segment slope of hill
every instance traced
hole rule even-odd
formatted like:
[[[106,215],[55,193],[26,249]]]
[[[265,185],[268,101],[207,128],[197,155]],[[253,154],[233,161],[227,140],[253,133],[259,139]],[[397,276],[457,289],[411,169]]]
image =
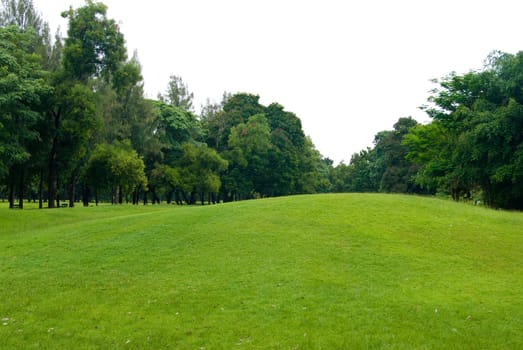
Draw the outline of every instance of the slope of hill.
[[[302,196],[251,201],[203,207],[143,206],[99,207],[51,210],[0,211],[0,349],[213,349],[249,348],[313,349],[370,348],[410,349],[523,349],[523,214],[492,210],[423,197],[369,194]]]

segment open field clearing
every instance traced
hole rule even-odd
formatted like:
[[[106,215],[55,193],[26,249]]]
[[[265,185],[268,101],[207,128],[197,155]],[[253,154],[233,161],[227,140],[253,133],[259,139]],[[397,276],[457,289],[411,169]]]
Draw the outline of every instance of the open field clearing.
[[[0,209],[0,349],[523,349],[523,213],[497,211],[425,197],[371,194],[341,194],[300,196],[193,207],[161,206],[110,206],[49,210],[9,210],[3,205]]]

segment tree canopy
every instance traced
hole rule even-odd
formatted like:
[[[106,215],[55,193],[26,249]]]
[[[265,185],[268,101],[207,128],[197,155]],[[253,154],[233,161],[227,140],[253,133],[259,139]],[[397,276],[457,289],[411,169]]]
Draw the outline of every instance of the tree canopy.
[[[224,93],[219,104],[210,100],[196,113],[194,95],[180,76],[171,75],[166,90],[154,100],[145,98],[141,64],[137,52],[128,57],[125,38],[116,21],[107,15],[107,7],[101,2],[86,0],[82,7],[65,9],[62,15],[68,22],[67,37],[56,36],[53,41],[48,25],[35,9],[31,0],[0,0],[0,196],[8,198],[10,207],[23,207],[25,199],[38,199],[40,208],[46,201],[49,208],[60,207],[63,199],[72,207],[81,199],[84,205],[105,200],[116,204],[125,202],[194,204],[318,192],[371,192],[416,193],[447,195],[455,200],[479,200],[492,207],[523,209],[523,52],[512,54],[493,52],[487,59],[483,69],[462,74],[452,73],[433,82],[438,86],[432,92],[425,110],[431,121],[421,125],[411,117],[400,118],[390,129],[376,132],[373,146],[352,155],[349,164],[335,164],[320,153],[303,130],[300,118],[277,102],[263,106],[258,95],[247,93]]]
[[[3,0],[0,15],[0,59],[2,66],[0,73],[0,179],[9,198],[12,208],[17,197],[22,208],[24,198],[39,198],[41,208],[46,201],[49,208],[61,207],[60,200],[67,200],[67,205],[72,207],[81,198],[85,206],[91,201],[108,200],[115,204],[125,201],[158,203],[162,201],[191,204],[222,201],[316,191],[322,157],[304,135],[299,118],[276,103],[267,107],[259,104],[259,96],[245,93],[231,94],[225,92],[221,103],[209,103],[196,116],[193,104],[194,95],[180,76],[171,75],[166,91],[155,100],[147,100],[144,95],[141,67],[137,53],[128,59],[124,36],[115,20],[107,17],[107,8],[103,3],[87,0],[83,6],[66,10],[61,15],[68,20],[67,38],[50,39],[48,25],[39,16],[30,0]]]

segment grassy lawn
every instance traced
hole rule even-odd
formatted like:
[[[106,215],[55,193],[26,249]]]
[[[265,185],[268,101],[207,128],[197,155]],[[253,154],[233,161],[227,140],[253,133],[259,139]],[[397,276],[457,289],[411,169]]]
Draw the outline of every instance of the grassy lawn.
[[[523,214],[491,210],[435,199],[410,196],[365,194],[343,194],[288,197],[200,207],[152,206],[110,206],[49,210],[8,210],[4,203],[0,209],[0,349],[523,349]]]

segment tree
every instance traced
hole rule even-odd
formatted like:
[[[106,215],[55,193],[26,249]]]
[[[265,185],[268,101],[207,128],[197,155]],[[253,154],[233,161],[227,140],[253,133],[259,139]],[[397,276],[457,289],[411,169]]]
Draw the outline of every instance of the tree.
[[[51,151],[51,159],[49,165],[49,178],[48,182],[49,192],[48,206],[53,209],[55,200],[58,200],[56,190],[61,185],[67,187],[69,206],[74,208],[75,198],[75,186],[84,165],[89,155],[90,143],[94,133],[101,125],[101,121],[98,116],[93,92],[85,85],[76,83],[71,85],[61,84],[55,89],[56,95],[60,97],[60,106],[52,115],[54,122],[50,129],[53,136]]]
[[[159,196],[164,195],[168,204],[170,204],[174,196],[177,204],[181,204],[182,200],[181,191],[183,190],[182,185],[182,177],[178,168],[174,168],[164,164],[160,164],[156,163],[149,176],[149,186],[152,190],[153,196],[153,205],[157,199],[159,203]]]
[[[201,141],[203,138],[203,131],[199,122],[192,113],[179,107],[170,105],[160,101],[155,101],[153,104],[159,120],[159,126],[162,132],[161,139],[164,146],[165,162],[171,165],[175,164],[177,159],[181,156],[182,144],[193,141]]]
[[[86,5],[75,10],[71,9],[61,14],[69,20],[68,34],[63,50],[62,69],[56,73],[54,81],[55,91],[54,107],[50,114],[49,124],[52,131],[52,145],[49,158],[49,174],[48,178],[49,196],[48,206],[54,209],[57,196],[57,188],[60,178],[67,178],[69,201],[69,206],[74,206],[75,185],[81,170],[81,166],[86,162],[88,143],[97,126],[101,125],[94,107],[94,100],[93,81],[100,79],[114,82],[119,77],[118,72],[126,57],[126,52],[123,35],[119,31],[116,21],[106,18],[107,6],[87,0]],[[66,171],[59,174],[59,167]]]
[[[165,94],[159,96],[160,101],[162,101],[172,106],[178,107],[186,111],[190,112],[194,112],[193,103],[194,94],[190,92],[187,84],[183,82],[183,80],[180,76],[170,75],[170,80],[168,84],[167,89]]]
[[[107,80],[116,77],[115,73],[126,58],[126,51],[124,37],[115,21],[107,18],[107,8],[104,4],[87,0],[86,5],[75,10],[71,8],[61,14],[69,20],[68,35],[64,47],[63,61],[64,71],[67,76],[85,84],[91,77],[101,77]]]
[[[376,159],[378,171],[380,172],[379,187],[379,192],[414,193],[420,190],[416,185],[414,179],[419,167],[405,158],[408,151],[407,145],[402,143],[404,136],[408,133],[410,129],[418,124],[413,118],[409,117],[407,118],[401,118],[394,125],[394,130],[381,132],[376,135],[375,142]]]
[[[335,187],[337,192],[377,192],[379,189],[379,183],[381,176],[381,174],[377,166],[376,153],[376,149],[367,148],[366,150],[362,150],[358,153],[353,154],[348,166],[342,163],[335,168],[336,180]]]
[[[299,173],[295,187],[295,193],[327,193],[332,191],[333,186],[330,179],[333,166],[333,162],[331,159],[323,157],[319,151],[316,148],[310,137],[306,137],[302,153],[300,154]]]
[[[204,123],[208,123],[210,121],[214,120],[223,109],[224,105],[225,105],[232,95],[230,93],[224,92],[222,96],[221,102],[217,103],[218,102],[213,102],[207,97],[206,104],[201,106],[200,116],[200,120]]]
[[[315,192],[317,188],[323,187],[322,191],[329,187],[326,172],[320,154],[315,149],[313,143],[305,137],[300,120],[294,113],[286,111],[283,106],[274,103],[266,107],[259,103],[259,96],[243,93],[225,97],[222,110],[214,109],[202,118],[206,134],[206,143],[229,161],[229,167],[222,179],[222,193],[227,200],[250,198],[257,196],[276,196]],[[325,172],[325,177],[320,181],[320,169]]]
[[[84,174],[85,180],[91,187],[95,189],[97,204],[99,191],[111,190],[111,202],[114,204],[122,203],[123,199],[134,192],[138,188],[145,189],[147,185],[147,180],[145,174],[145,166],[143,160],[132,147],[129,142],[116,142],[112,144],[103,143],[96,146],[91,155]]]
[[[315,169],[315,165],[309,164],[310,168],[306,169],[309,160],[306,156],[313,156],[307,148],[311,144],[306,144],[306,139],[302,129],[301,120],[293,113],[285,111],[283,106],[273,103],[267,107],[265,113],[271,132],[271,142],[272,146],[269,152],[269,161],[273,176],[270,182],[269,195],[273,196],[286,195],[306,192],[305,186],[300,180],[305,172],[310,174],[313,169]]]
[[[264,108],[259,102],[259,96],[245,93],[241,93],[231,96],[223,95],[226,101],[223,105],[223,110],[212,117],[205,120],[206,136],[206,141],[209,146],[215,149],[219,152],[225,151],[228,147],[228,142],[231,129],[239,124],[246,122],[248,118],[254,115],[265,112]]]
[[[457,141],[447,130],[441,123],[435,121],[426,125],[418,125],[412,128],[404,138],[403,143],[409,148],[405,158],[412,162],[421,165],[415,177],[415,182],[430,193],[451,193],[453,200],[459,200],[460,196],[467,187],[459,175],[459,165],[454,162],[456,146]]]
[[[44,102],[52,92],[51,88],[46,82],[46,73],[42,70],[42,58],[34,53],[39,41],[38,37],[32,29],[21,32],[17,26],[11,26],[0,29],[0,61],[1,65],[0,74],[0,134],[1,138],[0,149],[0,177],[7,176],[9,184],[9,197],[10,207],[14,207],[14,198],[15,186],[18,186],[21,209],[23,205],[23,194],[27,169],[31,159],[30,150],[34,144],[39,142],[39,135],[36,127],[42,116],[42,112],[45,106]]]
[[[451,74],[438,82],[439,88],[434,90],[430,100],[433,105],[426,110],[433,120],[432,125],[425,128],[415,128],[405,140],[412,149],[408,156],[422,163],[421,173],[425,182],[443,184],[457,201],[462,195],[470,197],[471,191],[480,192],[485,203],[491,207],[523,208],[523,175],[520,163],[523,138],[523,52],[513,55],[497,52],[488,57],[484,69],[461,75]],[[438,141],[436,151],[427,151],[426,146],[432,140]]]
[[[10,25],[14,25],[22,31],[26,31],[30,28],[34,30],[38,35],[47,25],[36,11],[33,4],[32,0],[1,0],[0,5],[0,26],[5,27]]]
[[[182,194],[186,202],[190,204],[194,204],[198,195],[203,206],[206,194],[209,202],[216,203],[221,184],[220,177],[220,173],[227,168],[228,162],[219,156],[217,152],[204,144],[186,143],[182,146],[182,155],[178,161],[178,165],[180,172]]]
[[[133,132],[139,132],[140,129],[134,129],[134,124],[139,123],[144,114],[143,79],[141,73],[141,67],[138,61],[136,52],[130,61],[120,63],[113,75],[111,81],[100,79],[95,80],[94,90],[96,91],[97,104],[99,112],[103,119],[104,126],[99,135],[100,141],[108,141],[117,140],[121,141],[132,138]]]
[[[418,124],[414,119],[410,117],[399,119],[394,125],[392,130],[379,131],[374,137],[374,148],[368,148],[352,155],[349,165],[341,163],[332,170],[332,182],[334,190],[338,192],[384,192],[407,193],[419,193],[421,190],[414,180],[420,166],[410,159],[405,158],[409,151],[409,146],[403,142],[405,135]]]
[[[248,118],[247,123],[242,123],[232,128],[230,134],[228,144],[230,150],[227,157],[232,168],[229,168],[229,184],[233,186],[228,189],[241,198],[251,198],[257,196],[264,196],[269,195],[269,191],[272,173],[269,164],[269,152],[272,147],[270,139],[270,128],[264,114],[257,114]]]
[[[17,53],[14,57],[21,66],[25,66],[26,58],[30,59],[32,67],[28,68],[33,77],[39,76],[39,81],[30,84],[36,92],[44,83],[47,91],[44,96],[40,96],[37,109],[33,98],[31,123],[25,128],[20,126],[10,132],[10,141],[21,140],[12,132],[17,132],[24,140],[32,142],[22,142],[25,150],[30,155],[30,159],[24,164],[20,164],[10,169],[11,207],[13,203],[13,195],[17,190],[20,201],[19,206],[23,207],[22,198],[26,189],[36,177],[40,178],[38,187],[40,208],[42,207],[43,195],[43,174],[46,167],[45,152],[48,134],[43,111],[47,108],[47,103],[51,90],[48,79],[48,72],[55,68],[60,58],[60,41],[56,40],[53,46],[49,31],[49,27],[37,12],[31,0],[3,0],[0,4],[0,26],[15,26],[20,33],[16,34],[25,38],[18,38],[14,41],[19,53],[24,51],[25,59]],[[12,90],[7,93],[13,96],[18,96],[20,103],[28,107],[27,102],[20,91]],[[18,79],[23,80],[27,79],[26,73],[10,71],[11,77],[17,76]],[[25,113],[27,109],[20,108],[18,112]],[[4,46],[5,52],[14,52]],[[20,116],[16,118],[21,122]],[[2,175],[0,169],[0,180]]]

